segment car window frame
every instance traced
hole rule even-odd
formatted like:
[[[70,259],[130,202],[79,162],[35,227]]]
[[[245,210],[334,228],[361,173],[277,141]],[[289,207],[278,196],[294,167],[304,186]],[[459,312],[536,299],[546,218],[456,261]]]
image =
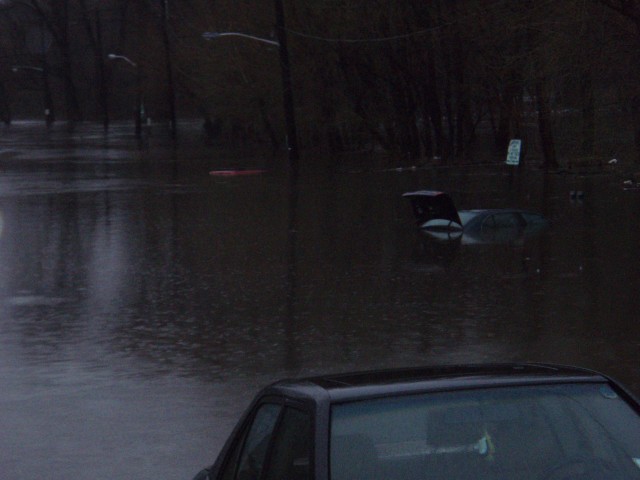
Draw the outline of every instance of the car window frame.
[[[293,408],[303,412],[308,416],[310,423],[310,464],[309,469],[312,480],[318,478],[316,474],[316,442],[316,421],[314,408],[307,402],[280,395],[267,394],[256,399],[248,409],[246,414],[233,431],[229,443],[223,447],[219,464],[214,466],[215,470],[213,478],[217,480],[222,480],[230,461],[236,461],[236,467],[242,453],[247,436],[255,420],[257,414],[263,406],[269,404],[278,406],[279,410],[266,451],[260,480],[264,478],[270,463],[275,439],[277,435],[287,408]],[[238,475],[236,470],[234,476]]]
[[[294,410],[306,416],[309,422],[309,429],[307,433],[308,437],[309,459],[309,463],[308,468],[309,476],[308,480],[313,480],[316,478],[315,471],[316,458],[315,449],[315,418],[311,410],[304,407],[301,402],[291,402],[286,399],[282,407],[271,437],[267,450],[260,480],[266,479],[274,458],[274,450],[283,428],[284,420],[288,412]]]
[[[253,416],[253,421],[248,424],[242,433],[240,441],[230,455],[230,459],[233,464],[228,463],[229,471],[224,470],[221,478],[224,479],[226,473],[232,473],[226,480],[237,480],[241,474],[246,469],[251,467],[251,459],[256,460],[255,467],[257,475],[249,477],[259,480],[263,477],[274,436],[275,436],[283,413],[283,405],[271,402],[266,402],[257,407]],[[258,421],[258,417],[270,408],[271,412],[266,412],[268,422],[261,425]],[[257,427],[267,427],[266,431],[261,433],[259,430],[253,430]],[[246,478],[244,474],[242,478]]]

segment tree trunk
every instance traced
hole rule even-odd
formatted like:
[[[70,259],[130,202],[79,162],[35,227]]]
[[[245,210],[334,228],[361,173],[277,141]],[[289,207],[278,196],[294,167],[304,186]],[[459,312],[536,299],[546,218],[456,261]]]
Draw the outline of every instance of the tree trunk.
[[[637,95],[632,98],[631,103],[631,109],[632,119],[634,131],[634,139],[636,151],[635,160],[635,164],[640,164],[640,95]]]
[[[45,122],[48,128],[55,122],[55,114],[53,102],[53,98],[51,88],[49,71],[49,67],[46,55],[43,54],[42,59],[42,76],[43,92],[45,116]]]
[[[108,85],[104,59],[104,52],[102,34],[102,24],[99,10],[96,10],[96,42],[94,51],[95,55],[96,71],[98,86],[98,102],[102,115],[102,119],[105,130],[109,128],[110,121],[108,95]]]
[[[66,109],[67,115],[67,121],[72,123],[83,120],[77,96],[77,89],[73,80],[72,65],[70,55],[69,45],[66,41],[63,48],[61,45],[62,63],[62,73],[65,90]]]
[[[536,81],[535,87],[538,116],[538,126],[543,157],[543,167],[545,170],[558,168],[558,164],[555,151],[553,135],[551,127],[551,114],[546,91],[545,79],[541,78]]]
[[[582,131],[582,154],[590,156],[594,155],[595,137],[595,104],[592,77],[590,72],[585,72],[581,77],[580,87],[581,99]]]
[[[426,105],[425,109],[428,113],[428,117],[430,121],[433,131],[433,156],[442,158],[443,154],[443,148],[445,141],[442,120],[442,111],[438,97],[438,92],[439,84],[437,74],[435,56],[435,52],[433,47],[432,38],[430,37],[427,43],[427,79],[428,77],[426,96]],[[429,123],[425,121],[425,128]]]
[[[272,147],[273,151],[277,151],[280,146],[275,130],[269,118],[266,107],[266,103],[264,99],[260,98],[258,100],[258,105],[263,126],[270,140]]]
[[[82,9],[82,19],[89,41],[90,46],[94,57],[94,61],[96,76],[97,99],[98,109],[101,114],[104,128],[108,130],[109,124],[108,93],[102,36],[102,26],[100,14],[100,10],[96,8],[95,15],[95,32],[92,23],[90,13],[84,1],[80,1],[80,5]]]
[[[10,107],[7,96],[5,86],[4,88],[4,83],[0,81],[0,120],[8,126],[11,122],[11,114]]]
[[[177,124],[175,98],[175,90],[173,70],[172,59],[171,44],[169,36],[169,7],[168,0],[161,0],[161,31],[164,48],[165,58],[165,64],[167,80],[167,93],[169,105],[169,117],[171,137],[175,140],[177,137]]]

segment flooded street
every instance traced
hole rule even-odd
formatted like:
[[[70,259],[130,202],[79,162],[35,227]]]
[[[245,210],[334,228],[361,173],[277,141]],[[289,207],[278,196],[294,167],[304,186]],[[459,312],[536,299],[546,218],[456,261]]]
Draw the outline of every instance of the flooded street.
[[[640,393],[638,313],[640,309],[640,227],[640,191],[623,191],[624,175],[609,165],[596,175],[549,174],[527,169],[516,175],[503,165],[387,171],[363,167],[360,163],[303,157],[297,197],[292,196],[283,160],[252,157],[234,159],[212,148],[188,145],[174,149],[153,138],[140,149],[129,131],[114,128],[109,135],[88,125],[69,135],[61,125],[46,135],[41,124],[19,123],[0,129],[0,381],[0,473],[2,478],[95,479],[188,479],[212,461],[237,418],[258,388],[279,377],[334,371],[456,362],[542,361],[575,364],[605,371]],[[424,188],[449,191],[459,208],[520,207],[542,212],[551,220],[551,229],[532,239],[508,244],[464,244],[435,242],[418,232],[403,192]],[[269,169],[265,174],[230,177],[210,177],[209,170],[234,166]],[[580,198],[571,198],[570,191],[585,192]]]

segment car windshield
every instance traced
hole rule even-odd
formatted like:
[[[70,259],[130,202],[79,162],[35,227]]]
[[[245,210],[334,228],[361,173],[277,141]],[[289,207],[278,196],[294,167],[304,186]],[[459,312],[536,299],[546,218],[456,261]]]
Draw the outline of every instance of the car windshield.
[[[637,414],[607,384],[564,385],[513,387],[425,394],[339,404],[332,407],[330,458],[331,480],[400,479],[404,480],[503,479],[534,480],[589,479],[640,479],[640,421]]]
[[[463,226],[464,226],[472,219],[484,212],[481,210],[465,210],[459,212],[459,216],[461,220]]]

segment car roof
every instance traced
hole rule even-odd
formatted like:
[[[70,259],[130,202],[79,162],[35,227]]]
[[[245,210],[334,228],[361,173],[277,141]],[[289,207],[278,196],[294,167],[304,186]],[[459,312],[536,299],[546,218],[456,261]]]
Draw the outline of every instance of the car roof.
[[[487,388],[503,386],[533,385],[567,383],[585,383],[607,382],[608,378],[597,372],[577,367],[537,363],[511,363],[505,364],[448,365],[345,373],[332,374],[277,382],[268,387],[268,391],[281,393],[295,397],[311,399],[315,401],[328,400],[333,403],[404,394]]]

